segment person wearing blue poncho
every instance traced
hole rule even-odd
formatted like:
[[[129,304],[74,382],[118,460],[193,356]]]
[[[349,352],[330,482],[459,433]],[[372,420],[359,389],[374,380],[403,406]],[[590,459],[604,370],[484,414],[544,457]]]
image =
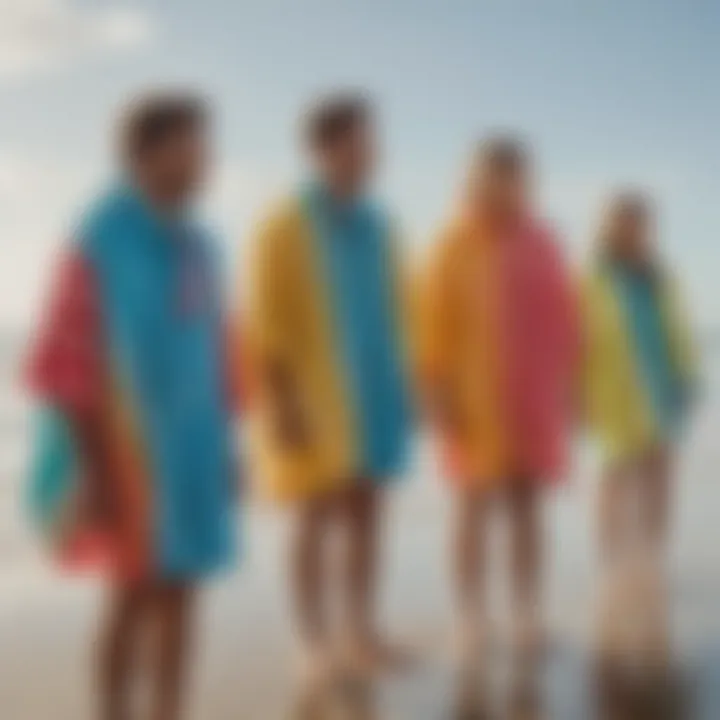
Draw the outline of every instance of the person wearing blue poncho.
[[[123,137],[123,178],[90,207],[63,261],[49,312],[31,354],[28,379],[41,408],[29,501],[32,516],[59,561],[75,569],[99,568],[110,583],[111,602],[101,644],[100,683],[101,717],[116,720],[127,717],[130,673],[134,670],[147,619],[157,642],[154,672],[157,718],[178,719],[188,630],[192,618],[196,588],[203,579],[233,562],[233,509],[236,483],[231,428],[235,366],[228,362],[229,339],[213,243],[193,215],[192,206],[207,169],[207,110],[203,102],[189,95],[152,96],[131,109]]]

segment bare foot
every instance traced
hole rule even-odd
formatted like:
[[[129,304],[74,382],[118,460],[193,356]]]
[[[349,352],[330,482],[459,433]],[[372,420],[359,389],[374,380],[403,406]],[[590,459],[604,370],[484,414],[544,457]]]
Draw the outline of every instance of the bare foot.
[[[525,662],[533,662],[539,659],[547,648],[547,637],[542,624],[536,612],[522,612],[517,615],[515,622],[513,641],[513,650],[519,660]]]
[[[474,667],[480,662],[484,653],[488,649],[490,642],[487,620],[467,617],[458,624],[454,645],[457,662],[460,667]]]
[[[290,716],[293,720],[321,720],[328,717],[328,710],[332,709],[330,705],[330,693],[306,693],[303,689],[294,699],[294,702]]]
[[[489,718],[497,716],[492,713],[493,707],[491,688],[487,675],[478,667],[463,666],[460,670],[456,680],[456,684],[454,708],[452,717],[458,720],[478,720],[482,718]]]
[[[391,644],[376,636],[371,635],[356,638],[348,642],[343,655],[343,663],[344,669],[350,677],[357,679],[369,679],[381,672],[401,672],[408,669],[416,659],[413,654],[407,647]]]
[[[308,644],[301,650],[298,668],[299,696],[310,701],[321,697],[330,691],[338,678],[339,672],[337,659],[327,646],[323,644]]]

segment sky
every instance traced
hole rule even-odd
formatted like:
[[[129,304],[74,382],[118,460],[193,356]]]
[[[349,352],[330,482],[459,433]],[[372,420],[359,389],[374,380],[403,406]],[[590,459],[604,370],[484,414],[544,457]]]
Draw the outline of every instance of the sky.
[[[117,0],[0,0],[0,329],[25,330],[34,319],[54,259],[83,206],[112,178],[112,136],[117,111],[134,92],[168,84],[199,88],[213,99],[217,118],[217,174],[208,196],[208,210],[237,267],[241,266],[254,221],[272,200],[292,188],[305,172],[297,145],[297,118],[315,93],[346,86],[365,88],[376,98],[383,129],[383,167],[379,190],[405,229],[408,246],[421,252],[446,217],[461,178],[468,152],[483,133],[500,128],[517,131],[532,143],[537,158],[539,209],[558,229],[572,259],[579,264],[587,256],[604,199],[614,187],[631,184],[645,187],[658,199],[660,238],[668,257],[684,279],[693,312],[702,327],[720,327],[720,202],[720,83],[720,4],[715,0],[202,0],[151,0],[131,3]]]

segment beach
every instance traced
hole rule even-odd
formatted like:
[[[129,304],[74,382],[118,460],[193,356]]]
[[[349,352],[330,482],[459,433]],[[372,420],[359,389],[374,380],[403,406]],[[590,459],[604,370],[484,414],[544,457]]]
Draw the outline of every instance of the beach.
[[[377,3],[328,0],[0,0],[0,604],[0,720],[720,720],[720,149],[720,0],[395,0]],[[326,678],[332,690],[308,705],[304,690]],[[344,645],[322,642],[344,611]],[[37,411],[49,431],[33,464]],[[227,430],[237,419],[238,464],[231,462]],[[262,492],[296,506],[283,509],[259,500]],[[412,423],[413,447],[403,464],[402,443]],[[246,441],[263,465],[252,478]],[[565,439],[571,455],[564,477],[547,477],[564,464]],[[318,587],[323,571],[330,575],[331,598]],[[372,534],[382,515],[382,543]]]
[[[0,707],[6,720],[92,720],[93,633],[100,618],[101,590],[92,579],[62,578],[46,565],[22,517],[22,466],[26,456],[27,419],[12,431],[5,418],[26,413],[25,403],[16,399],[3,407],[2,483],[0,497]],[[250,507],[238,514],[240,558],[237,570],[213,583],[202,598],[202,613],[195,628],[196,653],[188,720],[280,720],[293,717],[293,646],[284,580],[285,518],[268,508]],[[336,716],[382,720],[437,720],[466,717],[456,711],[458,684],[453,674],[450,647],[453,619],[447,560],[448,497],[439,479],[428,443],[420,440],[408,475],[391,495],[381,602],[385,627],[416,649],[420,661],[409,673],[366,687],[352,714]],[[720,557],[716,543],[720,489],[716,475],[720,466],[720,396],[711,382],[682,456],[679,473],[671,586],[673,636],[672,681],[679,689],[679,710],[672,717],[711,720],[720,714]],[[516,717],[567,720],[596,717],[596,680],[590,651],[595,574],[593,499],[596,472],[591,456],[580,449],[572,474],[548,499],[546,520],[548,571],[546,602],[552,645],[548,661],[535,680],[539,689],[533,712]],[[499,641],[487,663],[500,668],[504,665],[505,608],[502,574],[494,568]]]

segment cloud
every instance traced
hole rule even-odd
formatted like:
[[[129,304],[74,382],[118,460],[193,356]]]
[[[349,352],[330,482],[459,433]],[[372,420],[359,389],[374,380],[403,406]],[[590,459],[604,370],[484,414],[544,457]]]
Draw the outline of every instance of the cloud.
[[[77,6],[72,0],[0,0],[0,81],[6,81],[64,66],[98,55],[125,51],[146,45],[152,38],[155,30],[151,17],[140,9],[120,6],[91,9]]]

